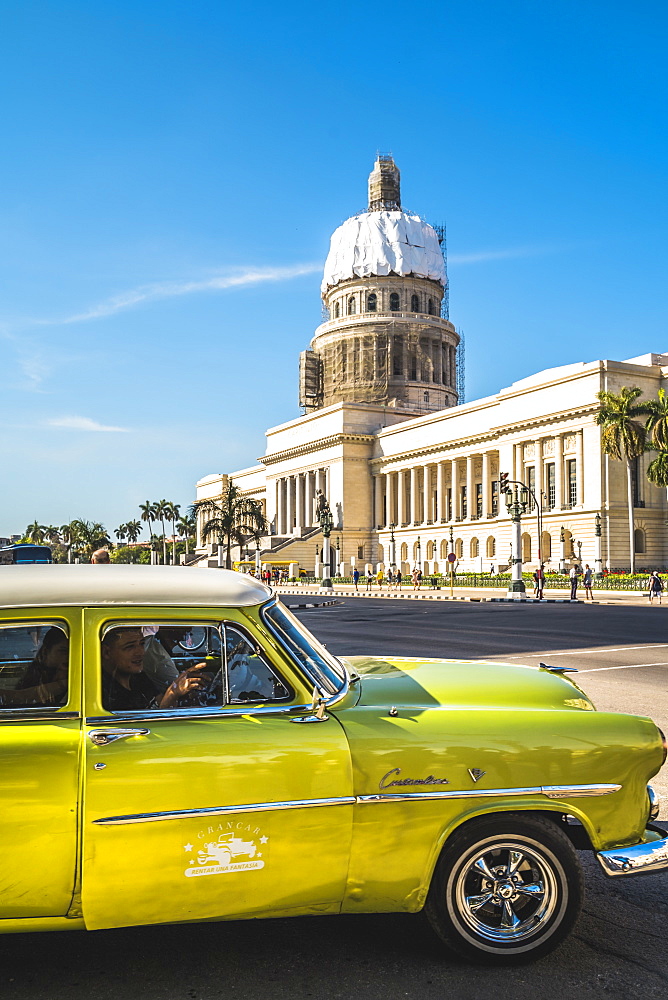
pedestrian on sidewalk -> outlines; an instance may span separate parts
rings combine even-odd
[[[376,575],[377,585],[378,583],[379,590],[382,590],[384,577],[383,569],[379,568]]]
[[[422,570],[418,568],[417,574],[418,578],[418,590],[421,589],[422,579],[423,581],[423,575]]]
[[[540,573],[538,568],[533,571],[534,594],[534,598],[539,599],[540,587]]]
[[[586,564],[583,576],[583,583],[585,590],[585,600],[588,596],[593,601],[592,585],[593,583],[593,572],[589,564]]]
[[[419,585],[418,578],[418,570],[415,566],[412,572],[412,576],[413,590],[417,590]]]
[[[371,592],[372,588],[373,576],[371,571],[369,567],[367,567],[366,578],[366,590]]]
[[[392,570],[390,566],[387,572],[387,578],[388,590],[392,589],[394,581],[394,575]]]
[[[569,575],[570,579],[571,591],[570,600],[577,600],[577,593],[578,581],[580,574],[580,567],[575,563],[571,568]]]
[[[659,605],[661,602],[661,596],[663,588],[663,583],[657,571],[653,571],[650,577],[649,584],[649,602],[652,603],[653,599],[657,597]]]
[[[353,572],[353,580],[355,591],[358,591],[358,584],[360,575],[359,571],[356,566]]]

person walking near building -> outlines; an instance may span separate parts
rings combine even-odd
[[[376,575],[377,585],[378,583],[379,590],[382,590],[384,577],[383,569],[379,568]]]
[[[358,584],[360,575],[359,571],[356,566],[353,571],[353,580],[355,591],[358,591]]]
[[[649,584],[649,602],[651,603],[655,598],[658,599],[658,603],[661,604],[661,596],[663,588],[663,583],[657,571],[653,571],[650,577]]]
[[[589,564],[586,564],[583,576],[583,583],[585,590],[585,600],[588,596],[593,601],[592,585],[593,581],[593,572]]]
[[[575,563],[571,568],[569,574],[571,589],[570,600],[577,600],[577,595],[578,579],[580,575],[580,567]]]
[[[415,567],[412,572],[412,576],[413,590],[417,590],[419,586],[418,571],[417,567]]]
[[[368,565],[366,568],[366,590],[371,592],[372,588],[373,576],[371,569]]]

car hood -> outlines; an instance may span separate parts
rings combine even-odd
[[[451,708],[462,708],[594,710],[593,704],[574,682],[541,668],[496,662],[417,658],[360,656],[346,658],[347,663],[360,675],[360,694],[358,705],[386,707],[400,706],[431,709],[441,705]]]

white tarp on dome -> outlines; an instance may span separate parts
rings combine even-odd
[[[440,281],[445,287],[446,279],[444,262],[435,230],[416,215],[409,215],[401,211],[382,211],[359,214],[348,219],[332,235],[321,288],[324,295],[328,288],[353,277],[385,276],[394,273],[404,276],[413,275]]]

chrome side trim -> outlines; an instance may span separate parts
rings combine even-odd
[[[547,786],[483,789],[477,788],[472,790],[415,792],[363,795],[356,797],[359,804],[372,804],[386,802],[405,802],[413,800],[430,801],[509,797],[521,797],[543,795],[551,799],[589,797],[611,794],[620,790],[622,786],[617,784],[597,785]]]
[[[0,710],[0,723],[11,721],[56,721],[60,719],[78,719],[81,717],[79,711],[62,711],[57,708],[24,708],[4,709]]]
[[[648,842],[601,852],[597,852],[596,856],[605,874],[611,877],[628,876],[654,872],[668,869],[668,838]]]
[[[107,715],[87,717],[85,721],[87,725],[102,726],[117,722],[150,722],[154,724],[160,721],[235,718],[252,715],[272,715],[283,714],[287,715],[303,712],[312,712],[312,704],[300,704],[280,707],[276,705],[264,705],[250,702],[229,707],[192,709],[186,708],[175,710],[131,710],[121,711]]]
[[[649,810],[649,817],[650,821],[656,820],[659,814],[661,805],[660,796],[656,792],[651,785],[647,785],[647,791],[650,809]]]
[[[296,809],[314,808],[345,805],[353,805],[357,802],[355,796],[267,802],[186,810],[179,810],[101,818],[93,821],[93,825],[100,825],[111,826],[155,822],[178,819],[203,818],[213,816],[262,812],[269,812]]]
[[[530,796],[544,794],[551,798],[593,796],[610,794],[619,790],[621,785],[580,785],[576,786],[552,786],[440,792],[417,792],[398,794],[382,794],[265,802],[195,809],[166,811],[105,817],[93,821],[93,825],[122,825],[163,821],[177,819],[202,818],[210,816],[240,814],[335,806],[435,800]]]

